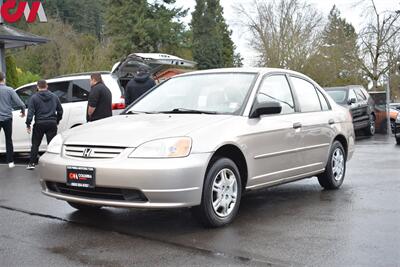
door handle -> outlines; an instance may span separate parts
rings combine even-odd
[[[335,124],[335,121],[332,119],[331,118],[328,122],[329,125],[331,125]]]
[[[294,129],[298,129],[302,127],[302,124],[300,123],[294,123],[293,126]]]

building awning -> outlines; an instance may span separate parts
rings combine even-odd
[[[0,24],[0,44],[4,44],[4,48],[8,49],[11,48],[16,48],[30,46],[39,44],[43,44],[49,42],[49,40],[43,37],[42,37],[22,31],[11,26],[3,24]]]

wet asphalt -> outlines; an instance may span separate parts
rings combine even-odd
[[[150,211],[106,208],[89,214],[76,211],[63,202],[41,195],[36,171],[25,171],[26,155],[19,155],[16,168],[8,169],[6,165],[0,163],[0,266],[386,266],[400,266],[400,147],[395,145],[394,139],[383,136],[377,136],[371,139],[365,138],[358,140],[354,157],[348,164],[347,174],[343,187],[337,191],[323,191],[315,178],[281,186],[248,193],[243,198],[238,216],[232,225],[218,229],[205,229],[192,217],[189,209]]]

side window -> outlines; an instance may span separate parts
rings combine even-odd
[[[69,82],[60,82],[56,83],[49,83],[48,85],[48,89],[56,95],[57,95],[61,103],[68,103],[68,96]]]
[[[25,87],[20,89],[16,91],[17,94],[20,98],[25,104],[27,106],[32,95],[36,93],[37,89],[36,85],[32,85],[32,86]]]
[[[354,99],[358,100],[357,99],[356,95],[353,89],[350,89],[349,92],[349,96],[348,100]]]
[[[87,101],[88,99],[90,88],[90,81],[87,79],[83,79],[85,80],[79,80],[73,81],[72,94],[71,102],[76,102]]]
[[[317,89],[317,94],[318,94],[322,109],[324,111],[330,110],[330,107],[324,95]]]
[[[358,100],[361,101],[363,101],[367,99],[366,96],[365,96],[360,88],[358,88],[354,89],[355,92]]]
[[[293,98],[289,84],[285,76],[283,75],[276,75],[265,78],[263,81],[259,92],[257,96],[257,102],[268,102],[266,101],[274,102],[278,102],[282,105],[282,110],[281,114],[287,114],[294,113],[295,111]]]
[[[321,106],[319,98],[317,94],[317,90],[315,88],[313,84],[303,79],[295,77],[291,77],[292,82],[294,87],[295,87],[298,98],[300,103],[300,107],[302,112],[310,112],[321,111]]]

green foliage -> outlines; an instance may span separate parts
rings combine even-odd
[[[100,43],[94,35],[78,33],[73,30],[72,26],[65,24],[58,20],[50,19],[48,23],[45,23],[29,26],[28,31],[49,38],[50,42],[44,45],[29,47],[26,49],[15,50],[14,54],[17,60],[17,66],[21,67],[35,74],[39,74],[42,77],[49,78],[64,74],[88,71],[105,70],[110,70],[114,61],[110,55],[113,47],[107,42]]]
[[[198,69],[220,68],[225,66],[224,57],[224,42],[227,32],[225,32],[225,38],[224,38],[222,33],[224,29],[223,20],[221,19],[222,15],[222,8],[220,5],[219,0],[196,0],[196,5],[195,10],[192,14],[192,20],[191,25],[193,33],[193,58],[198,64]],[[228,53],[225,52],[225,56],[229,57]]]
[[[6,81],[7,85],[14,88],[18,87],[18,79],[17,70],[16,66],[15,59],[12,55],[7,55],[6,58]]]
[[[363,82],[359,64],[357,40],[357,35],[353,26],[340,16],[340,11],[334,6],[331,11],[328,18],[328,22],[322,33],[321,39],[321,43],[317,49],[316,53],[309,61],[305,71],[308,74],[323,86],[334,86],[350,84],[359,84]]]
[[[145,0],[124,0],[118,1],[108,0],[107,10],[105,14],[106,26],[106,36],[109,37],[114,45],[114,56],[117,58],[136,52],[158,52],[173,53],[179,55],[185,52],[188,35],[184,25],[179,19],[186,15],[187,11],[180,8],[172,8],[167,5],[175,3],[175,0],[165,1],[156,1],[151,5]]]
[[[44,7],[48,15],[54,18],[59,19],[66,24],[72,25],[73,29],[81,33],[88,33],[93,35],[100,39],[102,35],[103,27],[104,24],[103,19],[103,0],[48,0],[44,2]]]
[[[39,75],[33,74],[29,71],[24,71],[21,69],[17,68],[18,79],[18,83],[16,87],[16,88],[29,83],[35,82],[41,79],[41,78]]]

